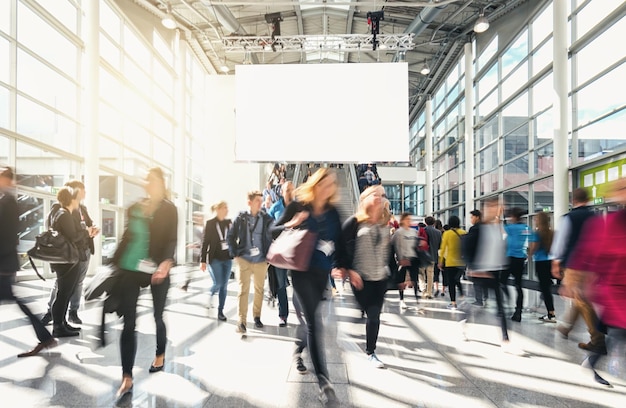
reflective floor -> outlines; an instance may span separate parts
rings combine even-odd
[[[612,383],[613,389],[595,383],[591,372],[580,365],[587,354],[576,345],[589,340],[584,323],[580,321],[567,340],[562,338],[553,324],[537,321],[545,310],[536,292],[526,293],[525,310],[521,323],[509,322],[512,343],[527,354],[523,356],[504,353],[500,346],[500,331],[497,325],[493,301],[485,308],[466,305],[457,311],[447,310],[448,296],[430,300],[421,300],[418,308],[414,296],[406,294],[408,309],[400,309],[397,291],[388,292],[381,324],[377,353],[387,368],[378,370],[370,365],[364,352],[365,325],[348,287],[345,292],[338,281],[339,293],[320,304],[325,326],[326,356],[337,394],[345,407],[626,407],[626,369],[620,366],[609,369],[605,360],[598,365],[599,373]],[[231,279],[226,306],[227,323],[216,320],[217,309],[208,309],[210,278],[201,272],[192,272],[192,284],[186,292],[178,288],[187,273],[181,269],[174,275],[165,317],[168,325],[168,342],[165,370],[154,374],[148,372],[154,353],[155,343],[150,292],[141,292],[138,325],[138,345],[133,393],[117,405],[131,407],[321,407],[315,377],[310,373],[302,375],[297,372],[292,357],[297,322],[292,307],[288,327],[278,328],[277,306],[264,302],[262,317],[265,327],[255,330],[250,318],[245,339],[235,332],[237,282]],[[108,407],[116,405],[114,395],[122,379],[118,343],[122,325],[112,315],[108,316],[107,346],[99,347],[97,341],[101,301],[86,302],[79,313],[84,322],[80,337],[59,340],[59,346],[34,357],[17,359],[17,354],[34,346],[36,341],[32,328],[16,305],[0,305],[0,392],[4,405],[9,400],[16,407]],[[43,314],[51,282],[29,281],[16,284],[16,294],[26,300],[34,312]],[[557,318],[563,312],[567,302],[556,299]],[[309,356],[304,352],[305,365],[311,367]],[[464,282],[465,288],[471,293],[471,283]]]

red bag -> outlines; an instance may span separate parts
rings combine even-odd
[[[304,229],[284,229],[281,233],[271,244],[266,257],[266,261],[270,264],[283,269],[288,269],[294,271],[308,271],[313,252],[317,244],[317,233]]]

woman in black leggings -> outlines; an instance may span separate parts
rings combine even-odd
[[[529,237],[529,257],[532,257],[535,263],[535,268],[540,284],[540,288],[544,301],[547,310],[547,314],[540,317],[540,321],[551,323],[557,323],[556,319],[552,291],[551,261],[549,258],[549,250],[552,244],[554,232],[550,227],[550,221],[548,216],[545,212],[540,212],[535,216],[534,221],[536,229]]]

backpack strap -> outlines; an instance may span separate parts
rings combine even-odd
[[[45,281],[45,279],[39,272],[32,258],[32,257],[29,256],[29,260],[32,267],[36,274],[41,280]]]

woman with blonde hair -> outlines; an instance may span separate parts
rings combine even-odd
[[[207,258],[214,282],[211,292],[211,298],[214,294],[218,293],[219,300],[217,317],[221,321],[226,321],[227,319],[223,312],[227,291],[227,287],[231,272],[232,266],[232,258],[229,253],[229,248],[227,238],[228,232],[232,224],[231,220],[226,218],[228,211],[228,206],[225,201],[221,201],[211,206],[211,210],[217,215],[206,222],[201,252],[201,264],[200,269],[205,272],[207,268]]]
[[[385,194],[382,185],[367,187],[361,194],[358,211],[344,223],[342,230],[342,246],[338,250],[338,261],[344,277],[349,277],[354,295],[362,310],[366,312],[367,317],[366,326],[366,352],[370,363],[377,368],[384,368],[384,364],[380,361],[375,352],[380,325],[380,315],[387,286],[387,282],[390,272],[387,264],[390,248],[390,235],[384,211],[383,198]]]
[[[318,313],[318,307],[328,282],[329,276],[335,262],[335,248],[339,246],[341,231],[340,216],[334,205],[338,201],[336,172],[322,167],[309,177],[307,181],[296,190],[296,200],[288,205],[282,217],[276,223],[272,230],[275,237],[285,228],[305,228],[317,233],[317,243],[307,271],[292,271],[292,283],[295,294],[301,305],[307,325],[307,339],[300,339],[299,344],[307,344],[320,389],[320,397],[328,407],[339,406],[325,360],[321,320]],[[303,365],[300,353],[303,347],[299,347],[296,352],[296,360],[299,372],[305,373],[306,369]]]
[[[177,242],[177,232],[178,216],[176,206],[168,199],[169,193],[165,184],[165,177],[161,168],[155,167],[148,170],[145,187],[148,197],[130,206],[127,212],[127,225],[112,262],[121,270],[120,284],[122,301],[119,307],[124,319],[123,331],[120,337],[120,348],[123,378],[116,395],[118,402],[133,390],[133,369],[137,346],[136,331],[137,302],[141,289],[150,285],[153,300],[154,316],[156,327],[156,350],[155,357],[149,369],[150,373],[162,371],[165,364],[166,328],[163,316],[170,279],[169,273],[175,262],[175,253]]]

